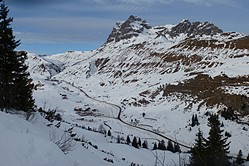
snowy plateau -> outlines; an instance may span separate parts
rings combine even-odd
[[[213,24],[206,22],[191,22],[184,20],[178,24],[152,27],[144,20],[135,16],[130,16],[126,21],[117,23],[114,27],[106,42],[98,49],[84,52],[74,51],[48,56],[44,56],[28,53],[27,65],[35,87],[33,94],[37,108],[41,108],[46,111],[54,110],[61,115],[62,121],[53,120],[49,121],[37,112],[27,121],[22,114],[13,114],[0,112],[0,127],[1,131],[0,140],[0,146],[1,166],[101,166],[109,165],[126,166],[133,164],[146,166],[161,165],[167,165],[171,166],[187,164],[189,159],[189,148],[193,146],[199,127],[206,138],[210,129],[207,125],[209,114],[216,113],[221,115],[224,110],[233,109],[235,118],[231,119],[220,116],[220,120],[224,125],[224,132],[229,133],[230,149],[230,156],[236,157],[240,149],[243,153],[243,158],[246,158],[249,150],[249,36],[235,32],[224,32]],[[179,143],[182,153],[173,153],[169,151],[153,150],[153,144],[163,140],[166,144],[170,140]],[[65,153],[54,143],[58,139],[71,137],[71,149]],[[128,135],[132,141],[134,137],[140,138],[142,143],[147,142],[148,148],[136,148],[125,143]],[[196,114],[200,125],[191,126],[191,117]]]

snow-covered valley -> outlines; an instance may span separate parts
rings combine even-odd
[[[130,16],[127,21],[116,24],[106,42],[98,49],[86,52],[74,51],[48,56],[41,56],[29,53],[27,63],[31,77],[35,86],[33,93],[37,109],[48,111],[55,111],[61,116],[62,120],[46,120],[41,112],[35,112],[28,122],[21,114],[7,114],[0,111],[0,128],[2,132],[0,144],[1,148],[0,155],[4,163],[10,165],[41,166],[72,165],[76,166],[93,165],[108,165],[127,166],[135,163],[141,166],[164,165],[184,165],[188,163],[190,154],[188,152],[195,142],[196,134],[200,128],[206,138],[210,128],[207,124],[209,115],[215,113],[221,115],[223,110],[230,108],[234,110],[237,119],[233,120],[220,116],[224,131],[229,135],[230,149],[229,156],[236,157],[240,149],[245,159],[249,153],[249,54],[248,35],[232,32],[224,32],[212,24],[196,22],[190,23],[187,19],[176,25],[171,25],[152,27],[145,21],[135,16]],[[163,140],[167,144],[169,140],[180,145],[182,153],[173,153],[169,151],[153,150],[154,144]],[[66,138],[70,140],[71,149],[63,153],[55,142]],[[128,135],[132,142],[135,137],[146,144],[147,148],[134,148],[127,140]],[[198,119],[199,125],[190,125],[194,114]]]

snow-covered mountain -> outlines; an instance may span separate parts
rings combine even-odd
[[[196,77],[196,76],[207,75],[213,78],[219,76],[223,76],[220,80],[225,85],[217,87],[233,93],[234,89],[229,81],[224,82],[224,76],[234,79],[241,77],[243,81],[232,82],[235,84],[243,84],[244,86],[242,93],[246,95],[248,91],[246,87],[248,73],[249,37],[240,33],[230,32],[224,32],[213,24],[206,22],[205,23],[197,22],[190,23],[187,19],[176,25],[171,25],[152,27],[144,20],[138,17],[130,16],[127,21],[117,23],[114,27],[106,42],[101,48],[90,52],[71,52],[45,57],[48,62],[52,60],[61,64],[61,72],[50,77],[54,79],[67,81],[81,87],[92,96],[117,103],[118,104],[125,101],[130,101],[129,104],[133,103],[138,106],[142,106],[143,104],[131,100],[137,99],[137,101],[141,98],[146,98],[146,100],[153,100],[156,92],[165,91],[164,86],[170,84],[174,85]],[[140,95],[146,91],[148,95]],[[148,103],[153,104],[156,100]],[[144,97],[146,96],[154,96],[152,97]]]
[[[227,140],[231,141],[230,148],[230,155],[235,156],[241,148],[245,158],[249,152],[249,115],[249,37],[244,34],[235,32],[224,32],[212,23],[206,22],[192,22],[184,20],[178,24],[152,27],[144,20],[135,16],[130,16],[126,21],[117,23],[114,27],[106,42],[98,49],[86,52],[73,51],[49,56],[40,56],[29,53],[27,62],[31,76],[35,84],[34,96],[37,105],[45,110],[54,109],[62,115],[64,127],[57,129],[59,133],[73,126],[73,130],[80,138],[84,136],[87,143],[83,147],[79,144],[76,150],[68,153],[70,163],[74,162],[79,165],[84,165],[84,160],[75,154],[82,153],[86,156],[95,154],[97,159],[91,165],[104,163],[108,165],[128,165],[134,162],[141,165],[155,165],[155,153],[145,149],[139,150],[125,144],[116,144],[116,139],[120,137],[126,139],[127,135],[140,138],[148,143],[149,149],[153,148],[153,143],[163,139],[167,142],[170,139],[179,143],[183,152],[193,145],[196,134],[199,128],[203,131],[204,137],[208,135],[209,128],[207,124],[208,113],[221,113],[227,108],[234,111],[235,119],[227,119],[219,117],[224,125],[224,130],[232,136]],[[165,165],[175,165],[188,160],[188,154],[184,154],[180,157],[167,151]],[[107,137],[91,131],[98,131],[101,125],[112,132],[112,137]],[[195,113],[201,125],[192,127],[191,119]],[[158,150],[159,156],[163,157],[163,153]],[[88,142],[99,147],[90,146]],[[57,122],[53,122],[51,126],[55,126]],[[87,150],[85,146],[91,148]]]

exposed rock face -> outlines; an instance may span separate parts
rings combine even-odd
[[[134,79],[129,79],[135,82],[137,75],[142,75],[145,73],[154,73],[155,71],[161,75],[173,74],[179,72],[188,73],[185,75],[195,75],[195,73],[206,73],[207,70],[224,70],[225,66],[230,66],[231,61],[237,61],[233,58],[249,57],[249,52],[248,37],[240,33],[232,32],[227,32],[225,33],[219,28],[213,24],[208,22],[192,22],[185,20],[175,25],[168,25],[152,27],[144,20],[135,16],[130,16],[126,21],[118,23],[114,27],[105,44],[99,51],[100,58],[96,60],[99,73],[107,73],[115,79],[123,77],[121,79],[134,76]]]
[[[116,24],[113,29],[107,40],[107,43],[112,42],[112,41],[119,42],[120,40],[132,38],[134,36],[136,37],[140,33],[144,31],[144,29],[150,29],[151,27],[146,21],[141,19],[141,18],[131,15],[125,22],[120,22]]]
[[[200,21],[191,23],[187,20],[183,20],[183,21],[171,29],[171,31],[170,35],[174,37],[175,36],[179,35],[180,33],[184,33],[188,35],[188,36],[203,35],[214,35],[220,33],[224,32],[223,31],[213,24],[208,22],[201,23]]]
[[[158,30],[155,32],[159,35],[157,36],[164,35],[162,36],[168,35],[173,38],[178,36],[181,34],[185,34],[189,37],[194,37],[198,35],[200,36],[205,35],[215,35],[219,33],[223,33],[223,31],[213,24],[208,22],[204,22],[204,23],[198,21],[196,22],[192,22],[192,23],[188,20],[184,20],[178,24],[171,27],[172,28],[164,27],[164,26],[153,28]],[[153,29],[146,21],[136,16],[131,15],[125,22],[117,22],[108,38],[106,43],[114,42],[118,42],[124,39],[130,39],[130,38],[139,36],[139,34],[143,32],[147,29],[148,30]]]
[[[214,34],[222,33],[223,31],[213,24],[208,22],[200,23],[202,22],[192,22],[192,23],[188,20],[184,20],[178,24],[171,29],[168,33],[171,37],[175,37],[182,33],[184,33],[188,35],[190,37],[192,37],[196,35],[216,35]]]

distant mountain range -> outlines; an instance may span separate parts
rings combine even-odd
[[[214,112],[222,114],[222,110],[230,109],[236,112],[236,118],[227,126],[234,125],[238,125],[236,129],[231,129],[233,140],[242,137],[248,141],[247,133],[239,134],[236,130],[241,127],[239,124],[247,124],[249,115],[249,36],[236,32],[224,32],[219,28],[213,24],[208,22],[192,22],[185,20],[176,25],[168,25],[152,27],[144,20],[136,16],[130,16],[126,21],[117,23],[104,44],[96,50],[84,52],[70,51],[62,54],[58,54],[50,56],[41,56],[30,54],[28,59],[29,69],[32,77],[47,80],[54,80],[65,81],[84,90],[90,96],[99,100],[107,101],[122,106],[123,110],[123,119],[128,122],[133,118],[144,112],[158,121],[152,123],[147,119],[142,123],[151,123],[153,129],[157,128],[170,135],[174,135],[175,130],[179,133],[178,140],[185,140],[186,144],[191,144],[196,130],[189,131],[188,123],[192,115],[196,113],[202,118],[202,125],[206,125],[207,121],[207,112]],[[163,117],[171,122],[173,126],[165,127],[166,122]],[[240,144],[239,147],[244,147],[245,150],[249,151],[249,145]],[[232,144],[233,152],[236,152],[236,148],[237,144]],[[182,125],[175,124],[174,121],[182,121]],[[176,113],[171,114],[172,110]]]
[[[84,87],[78,81],[83,80],[87,82],[87,86],[94,88],[99,85],[103,90],[113,87],[115,91],[123,91],[122,86],[130,86],[137,98],[141,92],[149,90],[152,94],[160,85],[173,84],[177,84],[180,82],[185,82],[197,76],[203,75],[207,75],[213,78],[220,76],[225,76],[232,79],[239,78],[237,82],[229,83],[225,84],[222,78],[223,86],[215,87],[225,89],[236,84],[247,86],[249,69],[249,36],[235,32],[224,32],[219,28],[213,24],[208,22],[192,22],[185,20],[176,25],[169,25],[152,27],[144,20],[136,16],[131,15],[126,21],[117,23],[106,41],[101,48],[88,52],[75,52],[73,51],[51,56],[39,57],[39,65],[33,66],[33,72],[41,72],[42,76],[46,72],[46,77],[66,80]],[[118,102],[129,99],[130,95],[129,93],[119,96]],[[243,95],[248,95],[249,92],[247,88],[243,90]],[[106,96],[102,91],[97,95]],[[239,81],[243,77],[243,82]],[[154,88],[150,87],[154,84]],[[214,104],[219,104],[220,101]],[[166,90],[161,88],[162,91]]]

